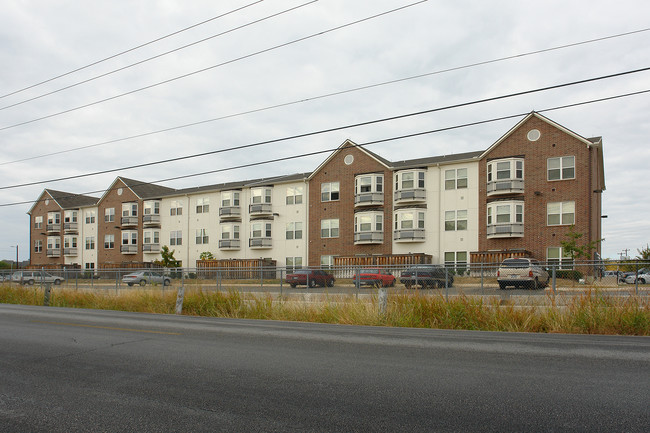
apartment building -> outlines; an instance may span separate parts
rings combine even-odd
[[[118,176],[100,199],[46,189],[30,211],[31,265],[75,265],[87,269],[145,263],[160,259],[161,246],[167,245],[184,266],[193,267],[204,252],[217,259],[273,259],[279,267],[332,266],[337,258],[425,254],[435,263],[463,266],[470,262],[496,262],[505,255],[518,254],[570,265],[561,245],[572,225],[587,243],[601,238],[601,195],[605,188],[601,138],[585,138],[533,111],[485,150],[392,162],[348,139],[312,172],[180,189],[173,189]]]

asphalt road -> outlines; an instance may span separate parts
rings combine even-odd
[[[425,330],[222,319],[8,305],[0,304],[0,431],[5,432],[248,432],[489,431],[584,431],[648,432],[650,425],[650,337],[588,336]]]

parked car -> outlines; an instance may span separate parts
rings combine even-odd
[[[508,258],[502,262],[497,272],[497,279],[500,289],[504,289],[508,286],[537,289],[548,286],[549,280],[549,272],[540,264],[538,260],[529,258]]]
[[[650,283],[650,272],[646,271],[645,269],[643,273],[640,271],[638,274],[634,273],[630,275],[625,278],[625,282],[629,284],[635,284],[638,278],[638,284],[643,284]]]
[[[56,285],[60,285],[66,279],[59,276],[52,275],[44,271],[17,271],[12,274],[11,279],[12,282],[16,282],[22,284],[27,284],[32,285],[36,283],[52,283]]]
[[[437,286],[439,288],[452,286],[454,280],[453,273],[446,270],[443,266],[437,265],[416,265],[402,272],[400,277],[400,281],[408,289],[418,285],[422,287],[423,289],[429,287],[433,288]]]
[[[126,283],[128,286],[132,286],[135,284],[139,284],[140,286],[144,286],[147,284],[162,284],[163,286],[167,286],[171,284],[171,278],[162,274],[149,271],[140,271],[124,275],[122,279],[122,283]]]
[[[326,286],[331,287],[334,285],[335,280],[334,276],[322,270],[311,270],[306,269],[302,270],[298,270],[293,273],[286,275],[286,281],[293,289],[298,285],[306,285],[310,287],[314,287],[317,285],[324,287]]]
[[[386,287],[394,287],[396,279],[389,271],[379,268],[369,268],[360,270],[358,276],[359,277],[355,276],[355,285],[366,285]]]

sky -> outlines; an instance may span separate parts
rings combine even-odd
[[[100,197],[118,175],[177,188],[312,171],[347,138],[360,144],[429,131],[446,130],[372,144],[367,148],[392,161],[486,149],[533,109],[586,138],[603,136],[606,190],[603,194],[603,257],[636,256],[650,241],[649,160],[650,92],[548,111],[558,107],[650,90],[650,71],[620,74],[650,67],[649,1],[611,1],[569,2],[552,0],[532,3],[513,0],[476,1],[358,0],[240,0],[236,1],[110,0],[80,1],[4,0],[0,24],[0,259],[15,259],[17,244],[21,261],[29,258],[29,209],[45,188]],[[609,75],[619,76],[408,117],[404,115]],[[321,131],[332,131],[230,151],[214,151]],[[127,167],[176,158],[181,160],[135,168]],[[280,158],[284,161],[231,169],[235,167]],[[354,127],[348,126],[392,117],[397,119]],[[211,151],[202,157],[182,158]],[[299,158],[309,152],[323,153]]]

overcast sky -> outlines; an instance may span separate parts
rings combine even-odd
[[[650,89],[650,72],[644,72],[448,110],[191,159],[63,181],[51,179],[108,170],[280,138],[650,67],[650,30],[650,3],[646,1],[436,1],[430,0],[355,24],[348,24],[415,3],[408,0],[305,0],[171,1],[138,0],[50,1],[4,0],[0,20],[0,186],[0,218],[2,225],[0,258],[15,259],[15,244],[20,246],[20,260],[29,258],[29,209],[33,200],[46,188],[99,196],[118,175],[177,188],[314,170],[327,154],[161,182],[165,179],[335,148],[346,139],[361,143],[514,115],[519,117],[372,145],[369,149],[392,161],[486,149],[520,120],[525,113]],[[606,189],[603,195],[603,256],[617,258],[626,248],[632,257],[650,241],[650,147],[650,93],[542,113],[584,137],[603,136]],[[249,4],[245,8],[160,41],[21,92],[12,93]],[[93,78],[218,34],[215,38],[97,79]],[[100,143],[213,119],[209,122],[109,144]],[[634,34],[523,56],[533,52],[630,32]],[[374,85],[425,74],[429,75],[379,86]],[[45,183],[15,188],[5,187],[41,181]],[[57,90],[93,79],[69,89]]]

